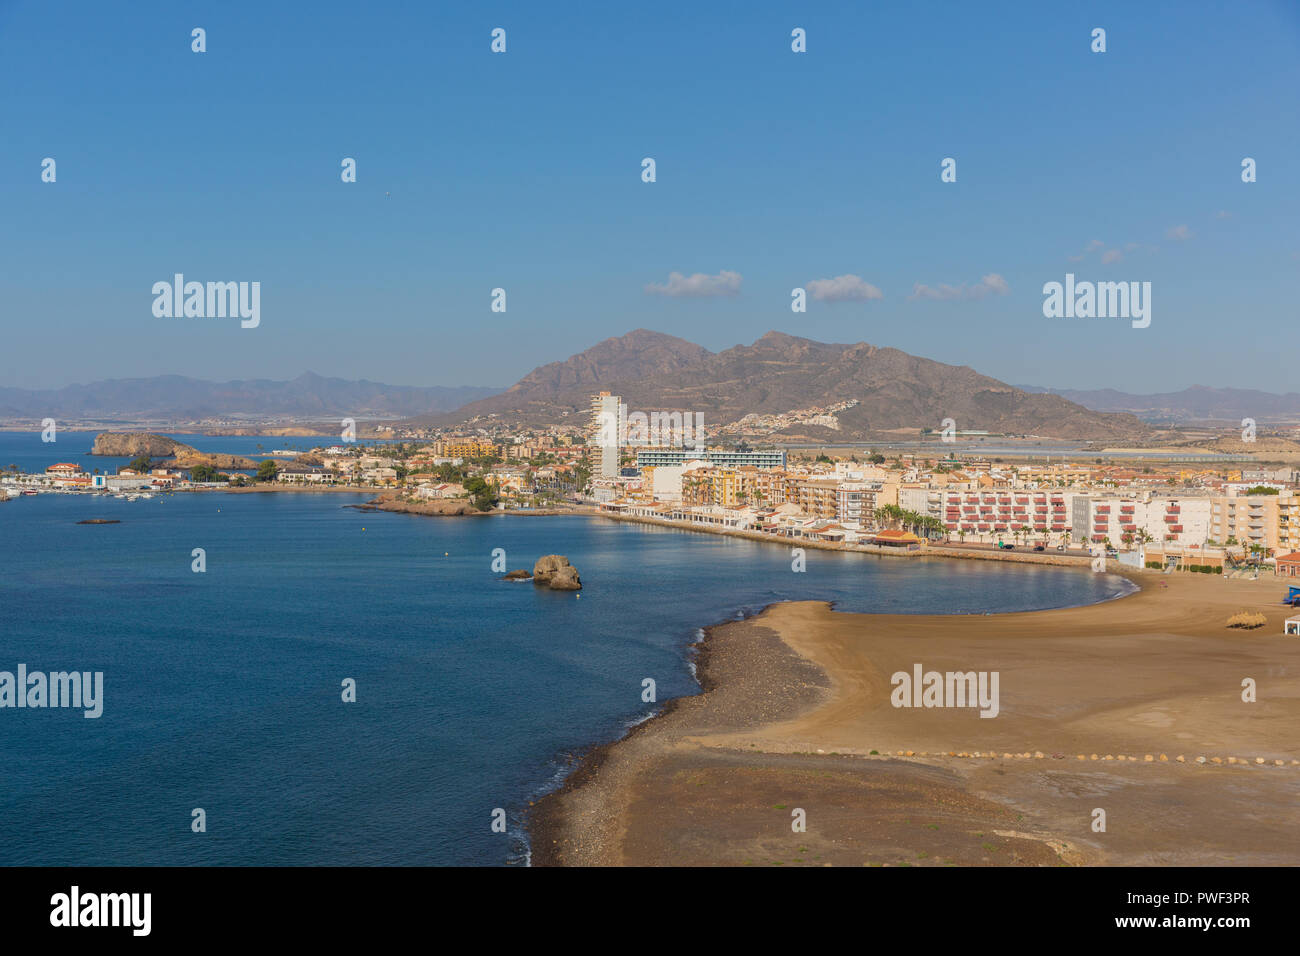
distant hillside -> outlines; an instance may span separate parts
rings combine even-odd
[[[1219,388],[1196,385],[1180,391],[1145,395],[1128,393],[1111,389],[1097,390],[1069,390],[1045,388],[1036,386],[1018,386],[1027,392],[1057,395],[1096,411],[1115,412],[1128,412],[1148,421],[1183,423],[1218,421],[1239,421],[1244,418],[1252,418],[1259,423],[1300,421],[1300,393],[1291,392],[1280,394],[1248,389]]]
[[[242,418],[255,419],[325,417],[400,418],[448,411],[501,390],[488,387],[410,387],[324,377],[308,372],[290,381],[253,380],[219,383],[178,376],[111,380],[50,390],[0,389],[0,419],[39,419],[44,417],[113,420],[199,420],[207,418]]]
[[[1071,439],[1144,438],[1151,430],[1131,415],[1098,413],[1055,395],[1029,393],[971,370],[867,344],[827,344],[772,331],[753,343],[714,353],[679,338],[638,329],[622,337],[607,340],[571,358],[540,367],[505,392],[469,404],[451,414],[427,418],[424,423],[448,425],[490,415],[500,421],[542,424],[585,419],[592,393],[603,389],[622,395],[631,410],[701,411],[708,426],[727,424],[750,414],[777,414],[856,399],[860,404],[838,414],[841,438],[862,440],[896,429],[940,428],[943,418],[954,418],[958,428]]]

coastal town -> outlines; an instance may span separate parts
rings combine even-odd
[[[689,412],[629,413],[620,396],[593,394],[586,424],[515,430],[480,428],[410,440],[330,442],[305,451],[275,450],[248,469],[220,469],[208,463],[187,467],[145,454],[114,470],[60,460],[31,475],[11,465],[0,471],[0,498],[45,493],[109,494],[134,499],[165,493],[211,490],[328,490],[372,492],[394,510],[429,504],[435,514],[531,513],[579,508],[613,518],[838,547],[928,553],[965,551],[994,557],[1036,553],[1065,557],[1105,556],[1127,566],[1221,574],[1300,574],[1300,469],[1292,465],[1134,457],[988,456],[920,450],[752,448],[742,440],[709,445]],[[799,415],[833,417],[831,408],[804,410]]]

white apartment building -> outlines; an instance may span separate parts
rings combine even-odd
[[[704,467],[704,463],[692,462],[686,465],[660,466],[644,469],[650,478],[650,490],[654,500],[679,506],[682,501],[682,493],[683,475],[689,470]]]
[[[621,397],[605,392],[600,392],[591,399],[591,417],[588,430],[588,444],[591,449],[591,459],[593,478],[615,478],[619,476],[621,448],[626,440],[626,408],[621,401]]]
[[[1172,544],[1204,546],[1211,533],[1212,498],[1205,496],[1149,495],[1126,496],[1116,495],[1080,495],[1075,496],[1072,512],[1075,538],[1084,537],[1091,543],[1102,543],[1108,540],[1116,549],[1135,550],[1145,539],[1160,545]]]
[[[898,490],[898,503],[901,508],[926,516],[943,519],[943,509],[945,498],[945,491],[936,489],[924,488],[909,488],[905,487]]]
[[[937,492],[941,495],[943,512],[941,519],[950,535],[981,540],[993,540],[1019,532],[1056,540],[1073,527],[1072,505],[1078,493],[1058,490],[997,489],[993,490],[970,490]],[[900,502],[905,493],[920,489],[901,489]]]
[[[877,496],[881,486],[880,482],[856,481],[841,481],[836,491],[837,495],[836,508],[836,520],[844,524],[848,524],[864,528],[870,520],[875,509]]]

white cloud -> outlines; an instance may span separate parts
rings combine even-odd
[[[1069,256],[1067,261],[1074,262],[1079,262],[1083,260],[1092,253],[1105,247],[1105,243],[1099,239],[1093,239],[1088,242],[1082,252],[1076,255]]]
[[[647,284],[644,290],[646,294],[676,297],[706,297],[735,295],[739,293],[742,277],[739,273],[723,270],[717,276],[696,273],[688,277],[679,272],[671,272],[665,284]]]
[[[949,300],[964,299],[981,299],[991,294],[1004,295],[1009,294],[1009,285],[1000,274],[986,274],[977,284],[954,286],[944,284],[934,287],[915,282],[909,301],[916,299]]]
[[[1169,228],[1166,233],[1166,237],[1173,240],[1189,240],[1193,235],[1190,229],[1187,225],[1183,224]]]
[[[1215,218],[1219,220],[1225,220],[1231,218],[1232,214],[1226,210],[1221,210],[1216,213]]]
[[[1103,264],[1108,264],[1120,261],[1123,257],[1123,255],[1117,248],[1105,251],[1100,259]]]
[[[846,274],[835,278],[810,280],[806,285],[811,297],[815,300],[831,302],[879,300],[884,298],[881,290],[856,275]]]

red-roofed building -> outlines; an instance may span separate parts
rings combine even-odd
[[[871,537],[871,543],[880,545],[909,548],[919,548],[922,540],[916,535],[910,532],[894,529],[886,529],[875,533]]]
[[[70,463],[56,463],[46,468],[46,474],[57,475],[76,475],[82,473],[82,468],[76,464]]]
[[[1276,558],[1276,568],[1278,576],[1293,577],[1300,577],[1300,552],[1294,552],[1280,556]]]

